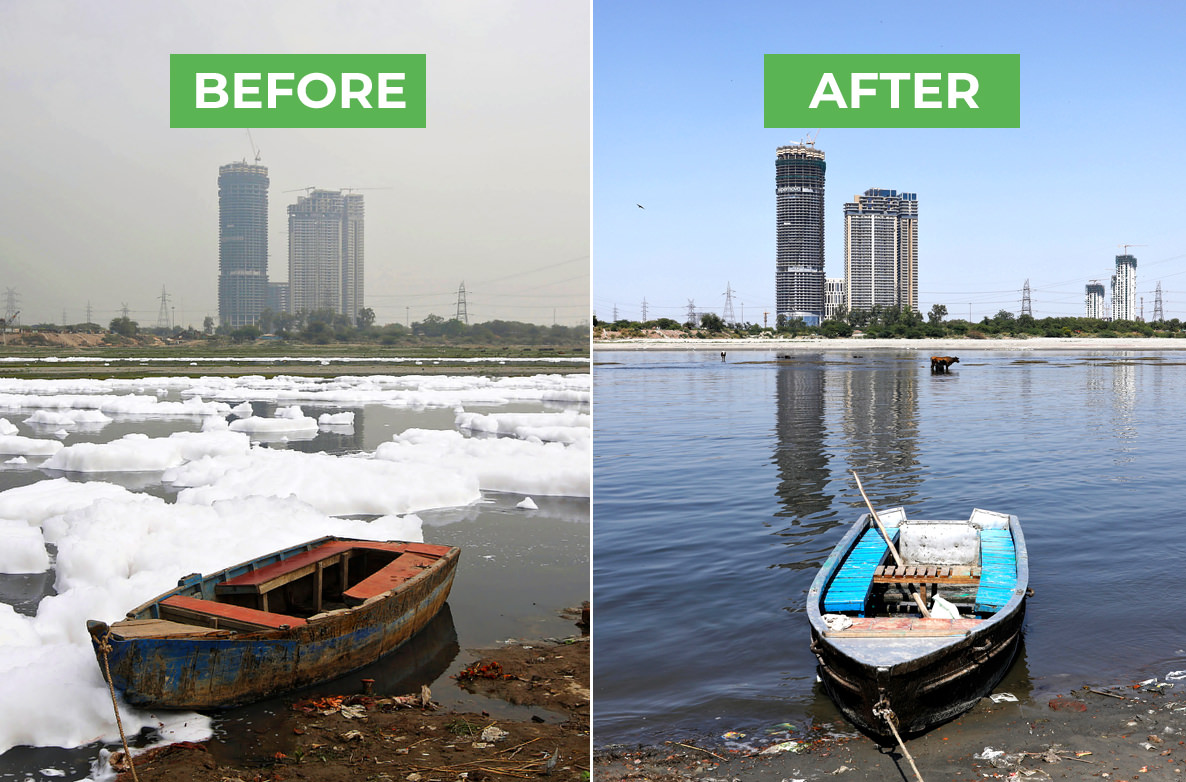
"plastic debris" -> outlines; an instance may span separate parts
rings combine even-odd
[[[997,750],[987,745],[982,752],[977,754],[973,755],[973,759],[988,761],[994,768],[1006,768],[1020,762],[1024,756],[1024,753],[1020,753],[1011,755],[1002,750]]]
[[[935,595],[931,609],[931,615],[933,618],[948,619],[957,619],[961,617],[956,606],[940,596]]]
[[[764,749],[759,753],[762,755],[771,755],[786,752],[796,753],[802,750],[803,746],[800,742],[792,740],[778,743],[770,746]]]
[[[745,737],[746,734],[735,731],[729,731],[722,735],[722,738],[729,740],[737,740]]]
[[[484,728],[480,736],[482,742],[494,743],[504,738],[509,735],[507,731],[501,729],[493,725]]]
[[[1166,674],[1164,678],[1168,681],[1177,681],[1186,679],[1186,670],[1181,670],[1177,671],[1173,671]]]
[[[1014,695],[1010,693],[997,693],[990,696],[991,700],[995,703],[1010,702],[1019,702],[1019,699]]]
[[[345,705],[341,707],[340,712],[343,717],[350,719],[366,719],[368,715],[365,706],[359,705]]]

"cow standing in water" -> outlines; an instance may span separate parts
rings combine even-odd
[[[958,357],[942,356],[931,356],[931,370],[932,374],[944,374],[948,373],[952,364],[960,362]]]

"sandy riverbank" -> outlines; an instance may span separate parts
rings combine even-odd
[[[1020,338],[963,339],[957,338],[921,339],[805,338],[790,339],[749,338],[745,339],[695,339],[649,338],[593,341],[594,352],[616,351],[664,351],[685,350],[726,352],[751,350],[804,352],[889,350],[912,351],[927,355],[944,354],[957,355],[961,352],[980,351],[1161,351],[1186,350],[1186,339],[1148,338],[1052,338],[1046,337]]]
[[[1171,681],[1152,682],[1085,688],[1062,694],[1048,693],[1012,702],[984,699],[969,712],[906,744],[922,780],[1035,779],[1183,780],[1186,767],[1186,694]],[[595,753],[594,778],[598,782],[723,782],[734,779],[749,782],[786,782],[840,778],[849,781],[918,780],[898,748],[882,747],[844,723],[812,725],[793,734],[792,740],[745,736],[746,750],[726,742],[698,744],[694,741],[638,749],[604,748]]]

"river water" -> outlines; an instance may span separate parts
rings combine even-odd
[[[856,470],[877,508],[903,506],[912,518],[964,518],[976,507],[1019,515],[1029,546],[1032,588],[1022,652],[1000,689],[1030,700],[1087,683],[1103,684],[1186,669],[1186,459],[1186,353],[1174,351],[966,351],[950,375],[931,376],[928,357],[908,350],[798,353],[779,361],[774,351],[716,352],[597,352],[594,358],[594,733],[597,746],[716,736],[774,725],[841,718],[817,683],[804,601],[816,570],[864,507],[849,470]]]

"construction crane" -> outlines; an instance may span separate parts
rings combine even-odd
[[[258,165],[261,159],[261,153],[255,145],[251,134],[250,129],[246,129],[247,134],[249,138],[249,142],[251,146],[254,157],[254,162]]]
[[[316,189],[316,186],[309,186],[283,191],[283,193],[288,193],[302,191],[306,192],[306,194]]]
[[[395,188],[391,187],[344,187],[340,190],[344,192],[349,192],[367,190],[391,190]]]
[[[1142,244],[1121,244],[1116,246],[1124,249],[1124,255],[1128,255],[1128,247],[1143,247],[1148,245]]]
[[[806,146],[810,146],[814,147],[816,139],[822,129],[817,129],[814,133],[804,138],[802,144]]]

